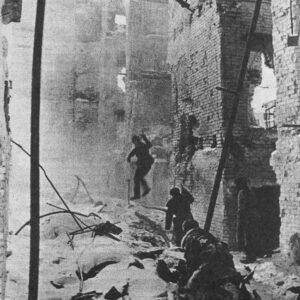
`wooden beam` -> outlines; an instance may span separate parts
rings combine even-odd
[[[40,123],[40,99],[41,77],[42,44],[43,39],[44,17],[46,0],[38,0],[37,3],[34,41],[33,55],[32,76],[31,108],[31,159],[30,178],[31,216],[30,227],[31,225],[30,238],[30,255],[29,278],[29,283],[28,300],[38,300],[39,269],[39,255],[40,233],[40,223],[39,219],[40,215],[40,184],[39,161],[39,153],[40,143],[39,139]]]
[[[251,40],[252,36],[255,32],[256,27],[259,16],[262,0],[256,0],[255,7],[250,28],[247,38],[244,56],[242,62],[238,79],[236,91],[236,94],[233,99],[233,106],[227,128],[224,142],[214,183],[207,214],[204,229],[209,232],[211,225],[219,189],[222,176],[225,165],[229,151],[232,140],[232,134],[237,112],[238,108],[239,100],[239,96],[242,91],[248,63],[251,49]]]

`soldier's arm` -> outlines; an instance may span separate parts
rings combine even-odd
[[[243,190],[241,190],[238,194],[238,213],[243,213],[246,209],[246,199],[245,194]]]
[[[135,155],[136,149],[135,148],[128,154],[127,158],[127,161],[130,162],[131,158],[131,157]]]
[[[166,230],[170,230],[172,224],[174,212],[173,206],[173,202],[171,198],[167,203],[167,209],[166,213],[165,228]]]
[[[149,148],[153,147],[152,146],[151,142],[149,141],[145,134],[141,134],[141,136],[143,140],[144,141],[146,146]]]

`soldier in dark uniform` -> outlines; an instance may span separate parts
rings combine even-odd
[[[176,245],[180,247],[181,240],[183,236],[183,232],[182,225],[185,220],[189,219],[189,220],[193,219],[191,212],[190,206],[194,199],[184,188],[182,194],[178,188],[173,188],[170,190],[170,194],[172,197],[167,203],[167,207],[166,220],[165,229],[170,230],[173,221],[173,238]]]
[[[137,158],[136,166],[137,166],[134,177],[134,196],[130,198],[133,200],[140,199],[140,185],[143,189],[143,196],[147,195],[151,190],[146,181],[144,177],[145,177],[150,170],[152,165],[154,161],[153,157],[150,155],[149,150],[152,146],[150,142],[144,134],[142,134],[141,137],[137,136],[136,135],[132,137],[132,142],[135,146],[133,150],[128,154],[127,161],[129,162],[131,161],[131,157],[136,156]]]
[[[245,252],[246,257],[240,260],[243,263],[250,263],[256,261],[256,254],[257,240],[259,236],[259,225],[261,222],[259,213],[256,206],[256,199],[254,195],[250,190],[247,184],[247,178],[239,178],[235,180],[235,184],[237,189],[237,200],[238,204],[237,223],[237,238],[239,250],[241,250]]]

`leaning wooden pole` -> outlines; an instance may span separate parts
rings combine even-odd
[[[39,268],[39,255],[40,233],[40,225],[39,221],[40,207],[40,184],[39,161],[39,146],[40,108],[41,71],[42,49],[43,32],[45,8],[45,0],[37,0],[36,19],[34,41],[33,57],[32,76],[31,111],[31,165],[30,176],[31,216],[30,227],[31,225],[30,238],[30,255],[29,278],[29,283],[28,300],[38,300]]]
[[[243,86],[250,54],[251,48],[251,41],[252,37],[255,32],[256,27],[259,16],[262,0],[257,0],[256,2],[252,20],[249,32],[247,38],[245,51],[238,79],[237,87],[236,91],[232,91],[234,95],[233,101],[233,105],[232,110],[227,128],[224,142],[215,179],[211,196],[204,229],[209,232],[211,225],[215,207],[219,189],[222,176],[226,161],[229,151],[230,145],[232,141],[232,134],[237,112],[241,93],[243,89]]]

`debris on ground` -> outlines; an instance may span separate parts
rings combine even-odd
[[[164,249],[158,249],[154,250],[144,251],[139,251],[133,254],[135,256],[142,260],[145,259],[149,258],[154,260],[156,259],[163,253]]]
[[[122,295],[114,286],[105,294],[104,298],[108,300],[116,300],[122,297]]]
[[[98,297],[102,295],[104,293],[99,293],[95,291],[91,291],[93,292],[81,293],[79,293],[71,298],[71,300],[90,300],[97,299],[94,297]]]
[[[226,276],[227,269],[219,273],[219,265],[210,268],[203,264],[197,269],[195,275],[187,280],[186,287],[190,287],[192,291],[180,290],[178,283],[186,280],[182,275],[186,270],[186,254],[178,247],[169,247],[165,241],[155,230],[157,224],[162,228],[165,216],[163,211],[144,209],[139,203],[135,203],[129,208],[126,201],[108,198],[102,201],[107,204],[105,210],[101,214],[101,220],[93,215],[100,208],[89,202],[82,204],[71,204],[70,209],[74,212],[79,212],[89,217],[80,217],[87,226],[81,226],[89,231],[76,235],[72,242],[74,246],[73,251],[67,244],[68,239],[66,233],[81,232],[70,213],[61,213],[43,218],[41,224],[42,247],[41,252],[40,299],[82,300],[99,299],[104,299],[104,295],[113,287],[122,295],[124,287],[129,278],[130,284],[127,289],[131,300],[148,300],[152,299],[161,300],[179,299],[178,295],[188,293],[193,295],[196,284],[204,278],[209,285],[212,275],[206,276],[208,272],[218,272],[216,284],[220,287],[218,291],[224,296],[227,290],[234,295],[238,290],[235,284],[229,283],[220,284],[219,279],[229,280],[231,276]],[[300,282],[300,266],[293,264],[291,259],[285,259],[281,253],[274,254],[272,258],[259,259],[247,268],[239,261],[241,254],[234,251],[233,255],[234,267],[234,274],[240,274],[238,278],[247,290],[253,299],[278,300],[297,299]],[[9,236],[11,242],[9,246],[13,253],[13,259],[7,260],[8,268],[7,293],[9,299],[23,299],[26,295],[28,284],[26,280],[29,253],[28,230],[24,230],[17,236],[13,235]],[[202,248],[208,250],[199,258],[208,257],[215,257],[225,245],[210,246],[210,239],[206,237],[200,238]],[[102,234],[107,222],[123,230],[119,235],[115,234],[121,241],[114,240]],[[101,224],[98,228],[100,234],[92,237],[93,230]],[[20,224],[29,217],[27,216],[19,222]],[[148,218],[141,218],[137,216],[145,216]],[[43,214],[49,211],[44,209]]]
[[[132,266],[136,267],[140,269],[144,269],[144,266],[138,259],[134,259],[134,261],[129,263],[128,268],[130,268]]]
[[[127,282],[122,288],[122,292],[119,292],[114,286],[105,294],[104,298],[108,300],[116,300],[121,298],[124,299],[124,297],[129,295],[129,282]]]
[[[65,259],[67,258],[64,257],[59,257],[53,260],[52,261],[53,264],[59,264]]]

